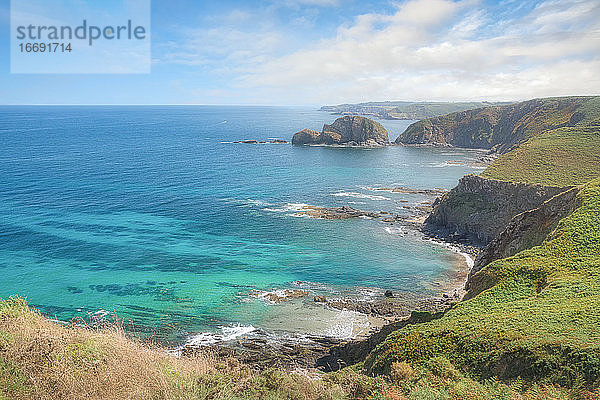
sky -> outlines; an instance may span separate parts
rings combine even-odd
[[[10,0],[0,0],[0,92],[0,104],[220,104],[243,105],[316,105],[393,100],[420,101],[513,101],[552,96],[600,94],[600,0],[416,0],[394,1],[357,0],[269,0],[247,1],[151,0],[151,72],[146,74],[10,74]]]

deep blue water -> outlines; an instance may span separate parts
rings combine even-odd
[[[286,309],[248,296],[251,289],[266,290],[289,287],[294,280],[310,282],[313,289],[333,293],[367,287],[426,293],[429,283],[441,280],[456,261],[456,255],[443,247],[422,240],[416,235],[403,235],[376,220],[327,221],[293,216],[299,204],[326,206],[350,205],[357,208],[407,213],[403,206],[427,200],[420,196],[369,190],[374,187],[452,188],[472,168],[447,161],[472,159],[475,153],[463,150],[398,147],[375,149],[351,149],[238,144],[228,142],[241,139],[291,138],[293,133],[305,127],[317,129],[336,118],[326,113],[303,108],[190,106],[186,107],[0,107],[0,297],[18,294],[49,315],[66,321],[76,316],[102,315],[109,312],[166,338],[238,323],[287,330],[302,330],[293,319],[282,317]],[[388,128],[392,141],[411,122],[407,121],[380,121]]]

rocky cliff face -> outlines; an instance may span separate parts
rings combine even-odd
[[[303,129],[295,134],[292,139],[292,144],[297,145],[335,145],[358,146],[380,146],[389,144],[389,139],[387,130],[379,123],[368,118],[357,116],[346,116],[336,119],[332,125],[325,124],[321,132],[307,129]]]
[[[425,144],[450,145],[458,147],[490,149],[503,153],[522,141],[547,130],[567,126],[574,126],[584,121],[591,110],[595,110],[599,97],[565,97],[561,98],[536,99],[520,103],[501,106],[494,106],[459,112],[420,121],[411,125],[396,139],[395,144]]]
[[[482,246],[486,245],[502,232],[516,215],[537,208],[543,203],[554,196],[565,191],[566,188],[499,181],[480,177],[475,175],[467,175],[460,180],[458,185],[436,202],[434,209],[425,222],[424,230],[433,235],[450,241],[461,242]]]
[[[552,197],[544,202],[537,208],[515,215],[508,224],[485,248],[478,256],[470,273],[470,278],[486,265],[496,260],[512,256],[523,250],[533,247],[542,243],[545,239],[556,227],[559,221],[579,206],[576,199],[579,188],[567,188],[566,190]]]

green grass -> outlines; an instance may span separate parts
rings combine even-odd
[[[570,127],[553,130],[532,138],[515,149],[501,156],[480,175],[483,177],[500,180],[522,182],[556,186],[580,185],[600,176],[600,155],[597,151],[600,147],[600,126],[586,126],[584,127]]]
[[[0,400],[9,398],[16,395],[24,397],[28,397],[33,390],[32,386],[17,364],[0,357]]]
[[[476,296],[459,304],[442,318],[425,324],[414,325],[392,333],[369,357],[365,365],[371,374],[390,374],[393,363],[403,360],[422,367],[436,357],[444,356],[465,375],[481,381],[496,377],[508,381],[520,379],[529,384],[557,384],[572,388],[583,387],[597,388],[600,382],[600,181],[595,180],[584,187],[579,194],[581,206],[561,221],[552,235],[541,245],[488,265],[474,277],[473,285]]]

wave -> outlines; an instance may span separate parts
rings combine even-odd
[[[458,247],[451,244],[445,242],[441,242],[437,240],[429,239],[423,239],[425,240],[435,244],[443,246],[456,253],[464,257],[467,265],[470,270],[474,265],[475,261],[468,253],[464,252]]]
[[[393,183],[395,184],[387,185],[381,185],[377,184],[373,186],[360,186],[361,190],[380,192],[392,192],[393,188],[398,187],[400,187],[404,185],[403,183]]]
[[[339,193],[334,193],[330,194],[333,196],[340,197],[349,197],[366,199],[375,200],[389,200],[389,198],[382,196],[376,195],[372,195],[356,192],[337,192]]]
[[[185,345],[194,346],[205,346],[217,343],[230,341],[242,336],[249,334],[257,330],[252,326],[246,326],[239,324],[235,326],[220,327],[221,333],[204,332],[192,336],[186,341]]]
[[[358,313],[354,311],[343,310],[336,314],[336,315],[332,321],[330,327],[325,331],[325,336],[342,339],[351,339],[354,337],[356,328],[367,328],[370,324],[366,321],[361,322],[357,319]]]
[[[250,198],[245,199],[229,198],[222,198],[218,200],[228,203],[233,204],[239,204],[243,206],[256,206],[261,207],[270,206],[274,205],[274,204],[267,202],[263,200],[252,199]]]
[[[448,162],[445,162],[441,163],[428,163],[423,165],[429,166],[435,168],[443,168],[452,167],[461,166],[461,164],[457,164]]]
[[[388,227],[384,227],[384,229],[387,233],[395,235],[405,235],[406,233],[406,232],[402,227],[392,226],[386,226]]]
[[[263,210],[271,212],[296,212],[301,211],[301,210],[310,205],[303,203],[287,203],[281,207],[277,208],[270,207],[264,208],[263,209]]]

